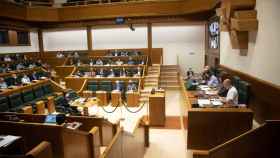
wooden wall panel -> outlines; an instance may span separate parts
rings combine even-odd
[[[236,75],[240,77],[241,79],[246,81],[250,83],[251,87],[250,104],[249,103],[250,108],[254,111],[255,119],[260,123],[265,121],[266,120],[279,120],[280,118],[280,104],[279,100],[280,92],[280,86],[275,85],[257,78],[242,72],[234,70],[228,67],[221,65],[221,68],[228,72],[231,76]]]
[[[196,13],[200,13],[212,10],[218,2],[215,0],[189,0],[187,1],[150,1],[136,2],[122,3],[112,4],[90,5],[86,5],[67,7],[56,8],[46,7],[32,7],[18,6],[14,4],[10,3],[0,2],[0,9],[2,10],[0,13],[0,17],[3,17],[28,21],[47,22],[61,22],[72,21],[91,20],[111,18],[122,17],[148,17],[174,15],[184,15]]]

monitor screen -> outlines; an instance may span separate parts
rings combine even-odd
[[[45,119],[45,123],[53,124],[57,124],[57,116],[55,115],[47,115]]]

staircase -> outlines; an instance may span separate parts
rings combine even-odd
[[[161,66],[160,79],[160,84],[159,86],[164,89],[174,90],[176,89],[180,89],[179,78],[179,69],[178,65],[163,65]]]
[[[153,88],[158,88],[159,86],[159,82],[160,72],[161,66],[157,64],[155,64],[153,65],[148,67],[148,69],[147,76],[145,76],[144,83],[144,90],[143,88],[140,92],[140,102],[144,102],[148,101],[148,97],[150,93]]]

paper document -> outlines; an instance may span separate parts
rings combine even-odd
[[[198,99],[198,102],[199,106],[203,107],[203,105],[210,105],[210,103],[211,103],[209,99]]]
[[[16,136],[8,135],[6,136],[0,136],[0,147],[5,147],[11,144],[16,140],[20,138],[21,137]]]

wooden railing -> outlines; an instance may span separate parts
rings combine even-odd
[[[266,121],[266,123],[256,129],[251,130],[241,135],[230,140],[223,144],[217,146],[209,150],[193,150],[194,158],[258,158],[279,157],[278,149],[279,145],[280,137],[279,133],[280,131],[280,120],[276,121]]]

